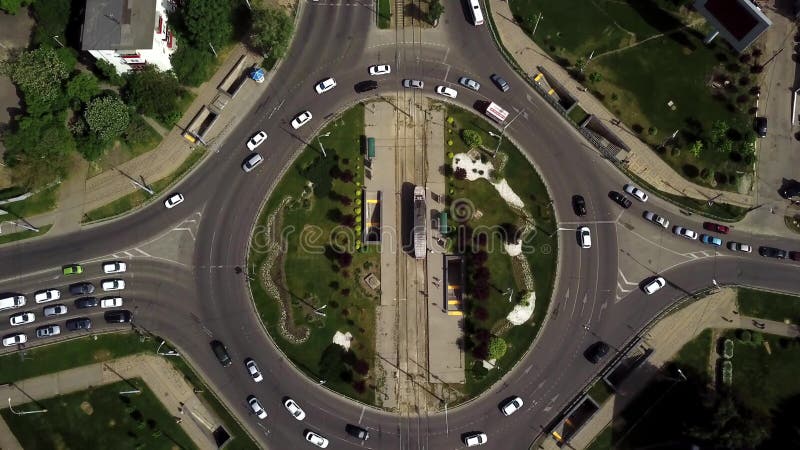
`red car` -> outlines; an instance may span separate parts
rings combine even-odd
[[[789,258],[795,261],[800,261],[800,252],[796,251],[790,251],[789,254]]]
[[[703,229],[724,234],[728,234],[729,230],[730,230],[729,227],[719,224],[712,222],[704,222],[703,225]]]

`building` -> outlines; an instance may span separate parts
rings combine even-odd
[[[170,56],[176,49],[174,36],[167,26],[167,7],[172,7],[168,0],[86,0],[85,16],[81,34],[82,50],[87,51],[98,60],[104,60],[113,65],[120,74],[151,64],[163,71],[171,69]]]
[[[770,20],[752,0],[695,0],[694,7],[708,22],[714,30],[707,38],[706,42],[713,40],[717,35],[721,35],[737,52],[742,53],[772,24]]]

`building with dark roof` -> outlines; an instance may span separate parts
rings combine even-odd
[[[694,4],[695,8],[716,31],[706,41],[712,40],[718,34],[724,38],[735,50],[741,53],[753,43],[772,23],[756,4],[749,0],[696,0]]]

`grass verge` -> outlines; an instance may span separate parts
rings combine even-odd
[[[757,318],[782,322],[787,321],[797,324],[800,323],[800,296],[787,295],[744,288],[737,289],[737,303],[740,314]]]
[[[117,216],[140,206],[148,202],[152,197],[142,190],[138,190],[108,204],[85,213],[83,218],[82,223],[92,222],[110,218]],[[202,158],[206,153],[205,148],[198,147],[193,150],[182,164],[171,174],[157,181],[150,186],[155,192],[155,196],[170,187],[186,173],[194,167]]]
[[[381,29],[387,29],[391,27],[391,15],[392,17],[391,9],[392,5],[390,0],[378,0],[378,13],[377,17],[378,23],[378,27]]]
[[[16,241],[44,235],[52,228],[52,225],[47,225],[40,227],[38,232],[27,230],[10,234],[4,234],[0,235],[0,245]]]
[[[4,210],[13,216],[26,218],[49,211],[55,208],[57,201],[57,196],[59,185],[54,185],[41,190],[24,200],[17,202],[0,205],[0,209]],[[0,198],[5,199],[12,198],[25,193],[17,188],[9,188],[0,192]]]
[[[601,378],[595,382],[593,386],[589,389],[588,394],[597,404],[602,406],[603,404],[614,392]]]
[[[576,104],[572,108],[566,116],[573,121],[576,126],[580,126],[580,125],[589,115],[581,106]]]

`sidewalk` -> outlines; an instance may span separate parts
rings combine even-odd
[[[691,304],[660,321],[644,338],[646,345],[654,350],[648,360],[648,364],[637,369],[620,385],[620,391],[624,391],[626,395],[616,394],[611,396],[596,413],[570,441],[571,448],[585,448],[613,421],[615,411],[621,411],[660,373],[660,369],[678,353],[682,347],[706,329],[747,329],[764,333],[792,337],[800,336],[799,327],[781,322],[757,319],[765,325],[764,330],[754,326],[754,318],[733,313],[736,309],[736,289],[725,288],[719,292]],[[541,448],[555,450],[559,448],[554,439],[547,437]]]
[[[750,195],[718,190],[700,186],[686,180],[666,163],[649,147],[637,138],[634,132],[622,124],[614,125],[616,117],[597,99],[570,77],[566,70],[550,58],[534,41],[530,39],[514,21],[507,1],[497,0],[489,0],[492,16],[501,41],[520,67],[529,75],[540,73],[536,66],[541,66],[566,86],[575,86],[569,92],[589,114],[593,114],[610,129],[620,131],[617,135],[630,149],[628,156],[628,169],[657,189],[664,192],[702,200],[707,200],[721,195],[717,201],[744,207],[754,206],[754,198]]]
[[[213,415],[193,392],[193,388],[185,381],[184,376],[162,358],[150,355],[135,355],[103,363],[89,365],[24,380],[8,385],[0,386],[0,398],[10,398],[11,406],[26,404],[34,400],[42,400],[132,378],[141,378],[169,412],[175,416],[190,420],[184,420],[179,424],[183,430],[199,448],[217,448],[211,432],[222,423],[220,419]],[[0,432],[0,449],[20,448],[14,446],[15,437]]]

